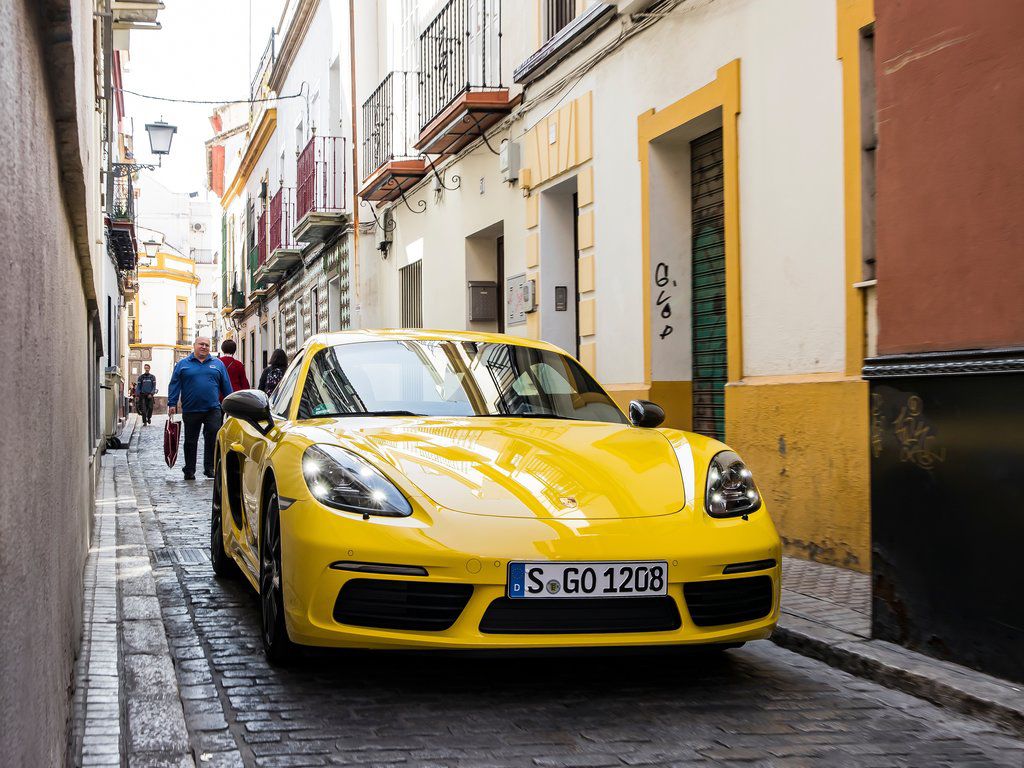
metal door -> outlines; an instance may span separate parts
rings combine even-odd
[[[692,232],[692,287],[693,431],[724,440],[724,387],[727,380],[727,353],[725,275],[724,192],[723,174],[722,130],[717,129],[691,142]]]

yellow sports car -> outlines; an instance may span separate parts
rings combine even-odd
[[[221,576],[239,569],[260,594],[263,640],[269,660],[282,663],[302,645],[358,648],[489,649],[700,644],[727,647],[769,636],[778,618],[781,544],[751,474],[736,453],[714,439],[658,426],[665,414],[647,400],[630,402],[628,418],[579,362],[545,342],[493,334],[401,330],[315,335],[303,346],[270,398],[258,390],[243,390],[224,398],[226,420],[218,436],[211,534],[212,567]]]

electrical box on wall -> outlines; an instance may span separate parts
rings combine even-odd
[[[469,322],[480,322],[495,321],[498,316],[498,300],[499,296],[497,283],[490,281],[470,281],[468,285],[469,289]]]
[[[499,168],[503,181],[508,182],[513,182],[519,179],[520,161],[520,144],[506,139],[500,144],[499,161]]]
[[[510,326],[525,323],[527,314],[536,311],[536,303],[535,292],[536,284],[534,280],[527,280],[525,274],[520,274],[508,278],[506,282],[506,307],[507,311],[506,324]]]

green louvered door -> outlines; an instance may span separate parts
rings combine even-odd
[[[727,380],[727,353],[725,275],[724,199],[722,141],[722,130],[718,129],[691,142],[692,226],[692,337],[693,367],[693,431],[724,440],[724,387]]]

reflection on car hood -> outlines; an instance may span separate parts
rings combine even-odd
[[[669,441],[660,432],[616,424],[562,420],[495,417],[451,418],[410,417],[358,418],[326,419],[317,425],[336,434],[343,445],[362,450],[393,466],[438,506],[468,514],[508,517],[575,519],[626,519],[672,514],[684,507],[684,491],[677,459]]]

